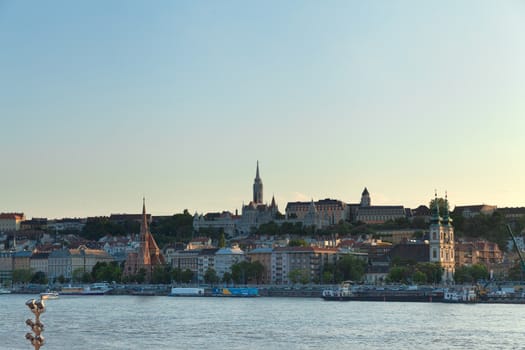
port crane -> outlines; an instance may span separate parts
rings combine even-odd
[[[521,252],[519,248],[518,247],[515,237],[509,224],[506,224],[507,228],[512,239],[516,250],[520,259],[520,265],[522,274],[522,278],[523,280],[523,275],[525,272],[525,261]]]

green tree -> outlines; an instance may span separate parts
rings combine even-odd
[[[212,268],[208,268],[205,273],[204,276],[204,280],[206,283],[213,284],[219,282],[219,278],[217,275],[216,271]]]
[[[222,281],[223,282],[227,284],[231,283],[233,279],[232,278],[232,274],[230,272],[226,272],[223,274]]]
[[[296,284],[300,282],[304,284],[308,283],[309,279],[309,276],[307,271],[300,269],[294,269],[289,272],[288,277],[289,281],[293,283],[294,284]]]
[[[72,280],[75,282],[79,282],[82,280],[84,272],[84,269],[82,268],[76,268],[72,273]]]
[[[104,281],[108,282],[113,281],[120,281],[122,277],[122,270],[120,266],[119,266],[117,262],[109,262],[111,263],[103,262],[97,262],[94,266],[91,272],[92,280],[95,281],[100,282]],[[144,279],[145,277],[145,271],[144,273]]]
[[[427,282],[427,278],[426,274],[420,271],[415,271],[413,275],[412,276],[412,281],[417,284],[423,284]]]
[[[92,277],[90,273],[89,272],[85,272],[82,274],[81,281],[84,283],[91,283],[92,281]]]
[[[186,283],[188,283],[192,282],[194,275],[193,271],[189,270],[191,269],[187,269],[183,271],[181,275],[181,282]]]
[[[46,275],[43,271],[38,271],[32,275],[31,280],[30,282],[36,284],[46,284],[48,283],[48,279]]]
[[[288,244],[289,247],[307,247],[309,246],[307,242],[303,239],[291,239]]]
[[[224,248],[226,245],[225,235],[224,232],[222,232],[218,243],[218,247],[220,248]]]
[[[440,283],[442,278],[443,270],[440,264],[438,263],[424,262],[426,263],[418,263],[415,265],[414,272],[419,271],[425,274],[426,276],[426,282],[431,283]]]
[[[253,261],[255,262],[251,262],[249,273],[249,280],[253,280],[258,284],[260,283],[265,269],[264,265],[259,261]]]
[[[469,267],[467,266],[461,266],[457,268],[456,267],[454,274],[454,279],[455,283],[461,284],[465,283],[469,283],[473,282]]]
[[[178,283],[182,282],[182,270],[179,268],[173,268],[171,272],[171,279],[176,282]]]
[[[387,275],[387,280],[391,282],[404,283],[408,283],[408,281],[410,274],[408,268],[404,266],[393,266],[390,270],[388,276]]]
[[[137,283],[144,283],[146,279],[146,270],[144,268],[140,268],[136,275],[135,274],[134,278]]]
[[[31,270],[29,269],[16,269],[15,271],[14,269],[12,276],[14,284],[15,283],[27,283],[31,281],[32,275]]]
[[[486,280],[490,279],[489,278],[489,274],[488,270],[486,266],[482,264],[475,264],[471,266],[470,271],[471,269],[471,274],[473,281]]]
[[[471,266],[464,266],[458,267],[455,271],[454,275],[454,279],[456,283],[474,283],[480,280],[486,280],[490,277],[487,269],[484,265],[480,264],[475,264]]]
[[[151,283],[156,284],[169,284],[171,281],[171,268],[168,266],[156,266],[153,270],[152,274]]]
[[[337,261],[337,267],[338,275],[344,280],[361,281],[366,271],[366,263],[363,259],[350,255],[344,255],[341,259]]]
[[[233,281],[238,284],[246,284],[250,276],[250,269],[251,267],[249,262],[245,261],[241,261],[241,262],[234,264],[231,266],[232,276]]]

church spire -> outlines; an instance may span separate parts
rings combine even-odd
[[[148,232],[148,226],[146,210],[145,205],[145,197],[143,197],[143,208],[142,213],[141,228],[140,233],[141,237],[141,241],[145,240],[146,233]]]
[[[447,225],[451,224],[453,220],[452,219],[450,216],[449,210],[448,195],[446,191],[445,193],[445,197],[444,210],[443,219],[443,223]]]
[[[435,197],[433,203],[433,208],[431,208],[432,215],[431,216],[431,223],[434,224],[441,224],[442,220],[439,210],[439,201],[437,195],[437,191],[435,191]]]
[[[253,189],[253,203],[257,205],[258,204],[262,204],[263,202],[263,186],[259,171],[259,163],[257,160],[256,175],[256,176],[254,180]]]

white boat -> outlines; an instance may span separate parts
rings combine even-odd
[[[460,290],[445,290],[443,302],[450,303],[477,303],[477,295],[476,291],[472,288],[463,288]]]
[[[62,287],[60,295],[103,295],[107,293],[113,289],[110,288],[108,283],[94,283],[87,286],[72,286],[70,285],[66,287]]]
[[[0,289],[0,294],[10,294],[11,292],[9,289],[1,288]]]
[[[59,297],[59,293],[55,291],[50,291],[46,292],[40,293],[40,298],[43,300],[47,300],[58,299]]]
[[[200,288],[182,287],[172,287],[171,292],[168,296],[205,296],[205,292],[204,288]]]

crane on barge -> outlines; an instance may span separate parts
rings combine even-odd
[[[521,252],[517,244],[516,239],[509,224],[506,224],[507,228],[512,239],[514,244],[514,246],[518,254],[520,260],[521,274],[522,279],[523,281],[523,276],[525,272],[525,261]]]

